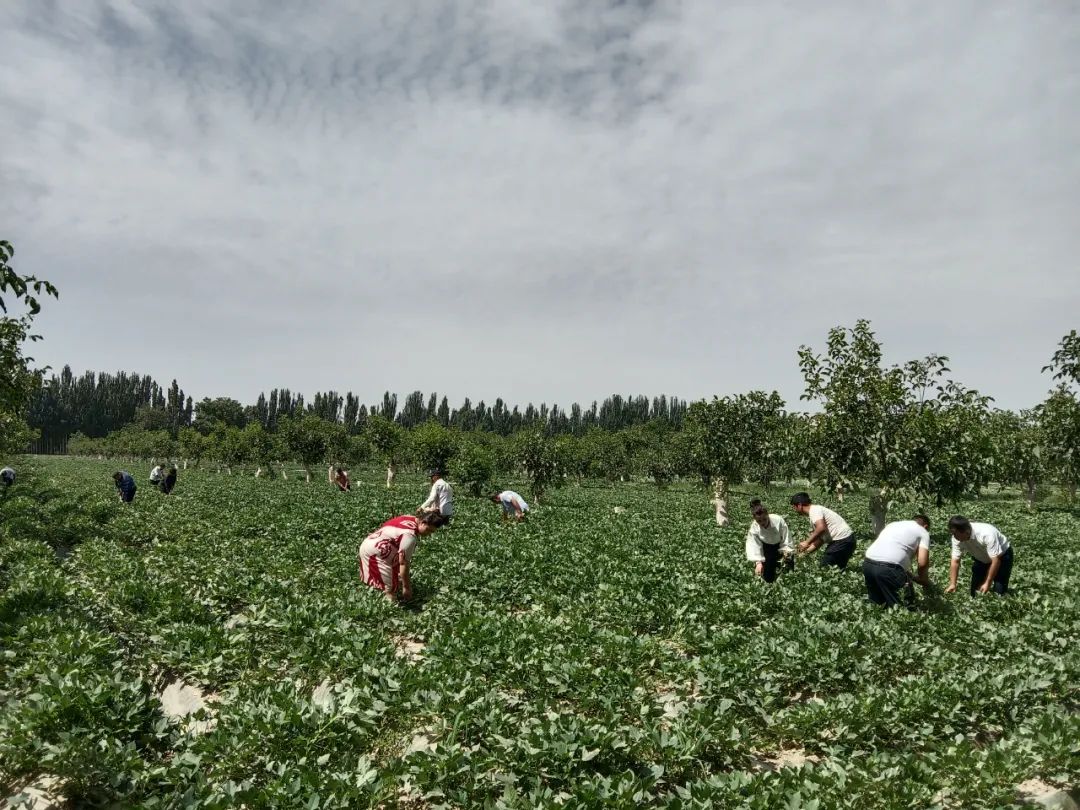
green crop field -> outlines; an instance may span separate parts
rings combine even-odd
[[[996,523],[1016,547],[1013,593],[1009,598],[921,595],[920,610],[884,612],[867,602],[860,568],[824,572],[808,559],[771,587],[754,578],[743,556],[745,497],[736,497],[734,526],[718,529],[705,493],[682,484],[662,492],[642,483],[555,489],[524,525],[503,525],[492,503],[458,494],[455,523],[422,541],[414,559],[415,602],[403,609],[357,582],[356,550],[361,538],[387,518],[414,509],[427,492],[420,478],[403,475],[389,492],[375,470],[346,495],[326,485],[182,470],[177,492],[166,498],[144,483],[149,465],[132,468],[141,490],[129,508],[116,501],[109,462],[38,458],[27,464],[0,506],[0,780],[7,796],[42,776],[52,776],[75,806],[202,807],[550,807],[963,808],[1020,806],[1024,780],[1076,785],[1080,771],[1080,514],[998,497],[959,505],[969,517]],[[185,718],[166,716],[157,695],[179,679],[198,693],[206,707]],[[949,554],[944,510],[933,513],[932,579],[944,583]],[[760,494],[802,536],[809,526],[786,507],[787,489]],[[869,529],[866,500],[851,495],[841,508],[865,539]]]

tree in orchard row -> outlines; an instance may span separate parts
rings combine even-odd
[[[9,242],[0,239],[0,310],[3,314],[0,318],[0,453],[21,452],[33,437],[23,417],[24,409],[31,394],[40,386],[42,372],[32,368],[33,358],[23,354],[25,344],[41,339],[30,331],[34,317],[39,314],[41,306],[39,298],[43,296],[59,297],[56,288],[50,283],[32,276],[22,276],[9,264],[15,251]],[[22,315],[12,312],[15,307],[22,307]]]
[[[954,500],[984,483],[992,466],[992,450],[986,428],[989,398],[945,378],[947,357],[936,355],[890,367],[882,365],[882,348],[867,320],[859,320],[853,328],[837,327],[829,331],[825,353],[819,354],[803,345],[797,354],[806,387],[802,399],[818,402],[823,411],[815,421],[815,449],[822,463],[817,466],[817,478],[825,483],[840,480],[865,482],[871,489],[870,500],[871,521],[876,534],[885,526],[889,506],[898,499],[932,498],[938,503]]]
[[[1055,474],[1066,489],[1070,502],[1075,502],[1078,483],[1080,483],[1080,337],[1075,329],[1063,337],[1049,364],[1042,371],[1053,371],[1053,379],[1060,382],[1039,409],[1040,419],[1046,439],[1048,462]]]
[[[989,419],[989,432],[993,439],[995,458],[995,478],[1000,484],[1017,486],[1022,489],[1029,509],[1034,507],[1038,489],[1046,474],[1045,452],[1046,436],[1037,410],[1025,410],[1018,414],[1010,411],[995,411]]]

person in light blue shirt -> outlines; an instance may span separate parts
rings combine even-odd
[[[118,471],[114,473],[113,478],[121,501],[128,503],[132,502],[135,496],[137,488],[134,478],[130,474],[125,471]]]
[[[503,519],[507,521],[512,515],[516,521],[523,521],[529,510],[528,504],[520,495],[513,491],[509,490],[500,492],[491,494],[490,498],[493,502],[501,504],[503,511]]]

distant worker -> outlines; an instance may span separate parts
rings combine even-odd
[[[820,563],[822,567],[834,566],[841,569],[845,568],[856,547],[856,538],[849,524],[835,511],[812,503],[809,494],[802,492],[791,497],[790,502],[795,512],[809,517],[813,529],[807,539],[799,544],[798,551],[810,554],[824,543],[825,547]]]
[[[332,466],[329,471],[330,475],[330,482],[337,486],[339,491],[346,492],[351,491],[351,482],[347,470],[340,466]]]
[[[918,582],[925,590],[931,585],[928,577],[930,537],[928,531],[930,523],[926,516],[920,514],[909,520],[888,523],[867,550],[862,566],[868,597],[874,603],[890,607],[901,604],[900,593],[903,589],[908,607],[914,608],[914,591],[911,582]],[[910,573],[912,557],[917,558],[917,573],[914,577]]]
[[[513,516],[515,520],[519,522],[523,520],[529,511],[529,505],[520,495],[510,490],[506,490],[498,493],[493,493],[489,496],[492,501],[501,505],[503,510],[503,517],[504,521]]]
[[[395,517],[367,536],[359,547],[357,555],[360,579],[366,584],[383,592],[390,601],[396,601],[399,590],[401,601],[409,601],[413,595],[410,571],[412,557],[420,538],[429,535],[445,524],[445,519],[437,512],[420,512],[416,517],[410,515]]]
[[[444,472],[439,468],[434,468],[427,472],[432,483],[431,489],[427,498],[421,506],[421,510],[429,510],[438,511],[446,520],[446,524],[449,524],[454,512],[452,487],[443,479]]]
[[[118,471],[114,473],[113,478],[121,501],[128,503],[132,502],[136,494],[137,487],[134,479],[130,474],[125,471]]]
[[[164,478],[165,472],[162,465],[156,465],[151,471],[149,479],[153,488],[160,488],[160,485]]]
[[[747,560],[755,564],[755,574],[770,583],[776,579],[781,557],[785,569],[790,570],[794,568],[794,547],[787,524],[781,516],[772,514],[758,501],[751,501],[751,511],[753,518],[746,536],[745,551]]]
[[[950,518],[948,526],[952,536],[949,584],[944,592],[951,593],[956,590],[962,557],[965,551],[973,557],[969,592],[973,595],[993,591],[999,595],[1006,595],[1012,570],[1014,553],[1009,540],[994,526],[987,523],[971,522],[965,517],[958,515]]]
[[[14,469],[9,466],[5,466],[0,471],[0,485],[1,483],[5,492],[14,483],[16,475]]]
[[[164,478],[161,483],[160,491],[167,495],[171,493],[176,484],[177,478],[177,467],[174,463],[169,465]]]

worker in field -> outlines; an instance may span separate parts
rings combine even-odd
[[[1014,553],[1009,540],[994,526],[988,523],[971,522],[963,516],[957,515],[950,518],[948,526],[952,536],[949,584],[944,592],[953,593],[956,589],[962,558],[965,552],[972,557],[970,592],[972,596],[992,591],[999,595],[1006,595],[1012,570]]]
[[[127,471],[118,471],[113,474],[113,479],[120,498],[122,502],[128,503],[132,502],[136,494],[137,487],[134,479]]]
[[[329,472],[330,482],[338,487],[339,491],[346,492],[351,491],[351,482],[347,470],[340,466],[331,466]]]
[[[849,524],[835,511],[813,503],[808,493],[802,492],[791,496],[790,503],[795,512],[808,517],[812,525],[811,534],[797,547],[800,553],[812,553],[824,544],[825,548],[819,564],[823,567],[833,566],[841,569],[845,568],[856,547],[856,538]]]
[[[446,519],[446,525],[450,523],[454,512],[452,487],[443,479],[444,471],[437,467],[429,470],[428,474],[432,485],[428,496],[419,509],[426,511],[430,510],[437,511]]]
[[[516,492],[510,490],[506,490],[501,492],[493,493],[489,496],[490,500],[501,505],[503,512],[503,521],[509,520],[512,517],[519,522],[523,521],[529,511],[529,506],[525,500]]]
[[[400,598],[402,602],[411,600],[413,593],[410,571],[412,557],[420,538],[427,536],[445,524],[445,518],[436,511],[419,512],[417,516],[406,515],[393,518],[368,535],[360,545],[357,555],[360,579],[371,587],[381,591],[392,602]]]
[[[149,480],[154,488],[160,488],[161,483],[163,480],[165,475],[165,471],[163,466],[159,464],[154,467],[151,471]]]
[[[5,466],[0,471],[0,486],[2,486],[5,493],[9,487],[14,484],[16,475],[14,469],[9,466]]]
[[[747,560],[755,565],[755,574],[770,583],[775,581],[781,563],[786,570],[792,570],[794,566],[794,548],[788,526],[781,516],[769,513],[759,500],[753,500],[751,504],[752,521],[746,536],[745,551]]]
[[[930,521],[925,515],[919,514],[908,520],[888,523],[866,551],[863,563],[863,571],[869,600],[888,608],[901,604],[900,594],[903,590],[908,608],[914,607],[914,590],[911,583],[917,583],[928,589],[931,584],[928,577],[930,537],[929,532]],[[917,573],[913,577],[910,572],[913,557],[917,559]]]
[[[168,467],[160,486],[161,492],[167,495],[171,493],[176,484],[177,478],[177,468],[175,463],[171,463]]]

